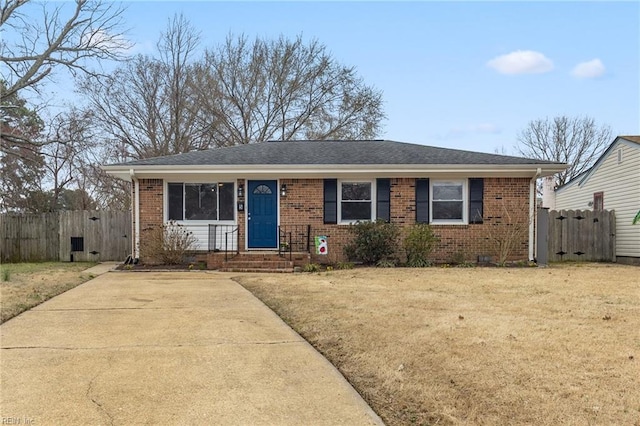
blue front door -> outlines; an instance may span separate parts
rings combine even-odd
[[[277,248],[277,181],[267,180],[263,181],[248,181],[248,210],[247,212],[248,248]]]

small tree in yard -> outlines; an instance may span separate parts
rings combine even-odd
[[[432,228],[427,224],[414,224],[409,230],[404,240],[404,245],[407,257],[407,266],[414,267],[426,267],[431,265],[429,257],[439,239],[438,237],[434,235]]]
[[[375,265],[381,262],[395,262],[394,256],[396,251],[399,234],[399,229],[397,225],[378,220],[370,222],[358,222],[350,226],[349,230],[354,235],[354,239],[344,247],[345,254],[350,261],[358,261],[370,265]]]
[[[504,266],[518,246],[528,234],[531,219],[528,213],[528,209],[523,209],[521,205],[516,205],[516,203],[505,203],[503,199],[500,210],[500,216],[494,218],[495,222],[490,224],[487,228],[486,239],[488,240],[490,249],[495,257],[498,265]]]
[[[182,225],[178,224],[173,220],[163,225],[145,230],[143,237],[143,244],[141,248],[142,257],[149,263],[156,263],[170,265],[180,264],[184,262],[185,256],[188,252],[193,250],[197,241],[196,237]]]

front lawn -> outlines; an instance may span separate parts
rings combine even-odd
[[[488,268],[362,269],[306,274],[282,275],[269,274],[240,276],[235,279],[262,300],[330,360],[348,379],[386,423],[392,425],[419,424],[553,425],[562,424],[640,424],[640,269],[632,266],[597,264],[579,264],[544,268]]]
[[[80,272],[95,265],[95,263],[82,262],[72,263],[49,262],[41,263],[24,263],[4,264],[0,265],[0,298],[1,302],[0,317],[0,323],[4,322],[13,317],[55,296],[89,280],[91,276],[81,275]]]

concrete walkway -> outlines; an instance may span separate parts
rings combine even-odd
[[[194,424],[245,425],[368,425],[383,423],[332,365],[250,293],[230,279],[231,275],[208,272],[152,273],[109,272],[92,280],[8,321],[0,327],[1,345],[0,360],[1,380],[0,413],[3,422],[42,425]]]

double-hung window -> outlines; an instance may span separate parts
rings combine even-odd
[[[234,220],[234,185],[231,181],[226,183],[168,183],[168,220],[191,221],[230,221]]]
[[[431,200],[431,222],[438,223],[464,223],[466,219],[465,216],[465,181],[432,181]]]
[[[372,214],[373,210],[372,205],[372,182],[341,182],[340,187],[340,218],[341,222],[348,222],[372,220]]]

